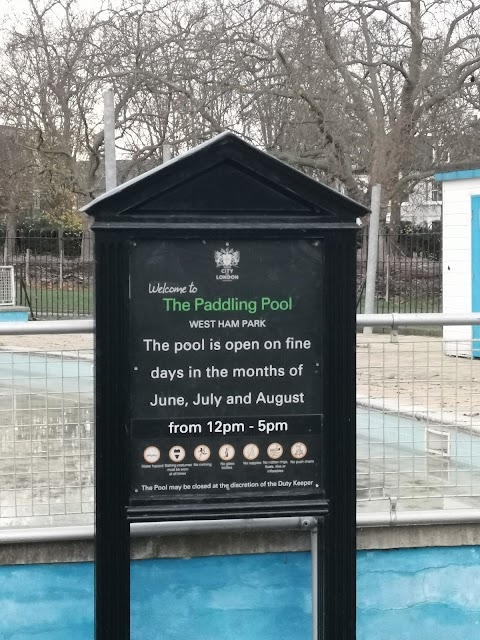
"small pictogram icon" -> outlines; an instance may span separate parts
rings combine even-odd
[[[222,445],[219,450],[219,457],[224,461],[229,461],[234,458],[235,453],[235,449],[232,445],[226,444],[227,445]]]
[[[194,456],[197,461],[202,462],[207,461],[210,457],[211,452],[209,447],[205,445],[199,445],[195,448],[194,452]]]
[[[144,451],[143,455],[144,459],[147,463],[152,464],[156,463],[160,458],[160,450],[155,446],[148,446]]]
[[[246,460],[252,461],[254,460],[258,457],[259,453],[259,448],[256,444],[250,443],[245,446],[243,450],[243,456],[244,456]]]
[[[307,452],[307,448],[305,444],[301,442],[297,442],[292,445],[291,449],[291,453],[294,459],[302,459],[306,456]]]
[[[186,454],[185,449],[181,446],[178,445],[173,447],[169,450],[169,457],[172,461],[176,462],[180,462],[184,459]]]
[[[274,442],[276,443],[271,443],[267,448],[267,453],[270,458],[274,460],[280,459],[283,453],[283,448],[281,444]]]

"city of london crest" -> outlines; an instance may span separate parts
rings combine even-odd
[[[214,255],[216,266],[221,269],[221,273],[217,275],[217,279],[226,281],[233,280],[238,280],[238,275],[233,273],[234,268],[238,266],[240,261],[240,252],[230,247],[228,242],[225,247],[215,251]]]

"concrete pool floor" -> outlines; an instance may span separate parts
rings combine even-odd
[[[448,356],[443,353],[443,339],[436,337],[414,336],[399,336],[398,342],[392,343],[390,335],[382,334],[365,335],[357,334],[357,401],[362,405],[444,424],[454,424],[463,429],[480,433],[480,360]]]
[[[480,360],[443,355],[442,338],[419,336],[399,336],[397,342],[392,342],[389,334],[375,334],[367,336],[359,333],[357,337],[357,400],[362,404],[380,409],[412,416],[424,417],[428,414],[429,420],[460,425],[480,432]],[[93,335],[89,334],[57,335],[0,336],[0,349],[26,351],[32,350],[51,351],[93,349]]]
[[[57,334],[53,335],[0,335],[0,349],[4,350],[23,351],[33,350],[48,351],[75,350],[79,350],[93,349],[94,339],[93,334]]]
[[[362,404],[391,412],[420,417],[428,416],[429,420],[460,425],[480,432],[480,360],[443,355],[442,338],[419,336],[399,336],[397,342],[392,342],[389,334],[376,334],[365,336],[360,333],[357,337],[357,400]],[[51,351],[93,349],[93,334],[88,334],[63,335],[0,336],[0,349],[26,351],[32,350]]]
[[[480,432],[480,361],[461,357],[445,356],[442,337],[401,336],[393,343],[390,334],[357,334],[357,367],[356,371],[358,412],[376,409],[387,414],[404,416],[434,428],[442,425],[453,428],[454,432],[465,432],[475,438]],[[372,494],[372,478],[383,476],[383,498],[357,500],[357,511],[390,511],[392,497],[398,498],[398,510],[478,508],[478,494],[480,490],[480,472],[474,468],[457,467],[444,460],[445,468],[440,470],[430,464],[442,465],[442,459],[434,459],[425,452],[416,456],[414,461],[408,452],[390,458],[384,452],[383,457],[370,454],[369,458],[357,460],[357,491],[360,497],[363,489]],[[394,485],[396,481],[400,486],[387,488],[389,476]],[[418,468],[424,466],[424,471],[411,472],[412,465]],[[410,491],[416,496],[410,498]]]

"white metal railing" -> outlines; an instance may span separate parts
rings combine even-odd
[[[6,322],[0,323],[0,335],[46,335],[69,334],[84,334],[93,333],[94,329],[94,321],[90,319],[85,320],[57,320],[53,321],[21,322]]]
[[[357,334],[357,509],[361,513],[379,510],[396,514],[400,511],[423,508],[427,511],[476,508],[480,491],[480,361],[463,355],[478,352],[471,326],[480,324],[480,314],[449,315],[425,314],[419,317],[415,314],[387,314],[386,318],[377,316],[359,316],[357,326],[383,326],[390,329],[391,334]],[[408,335],[398,337],[399,326],[467,326],[459,341],[436,336]],[[467,340],[470,344],[469,350],[464,347]]]
[[[480,325],[480,313],[474,312],[470,313],[455,314],[429,313],[406,313],[402,314],[396,313],[374,314],[357,314],[356,318],[357,328],[370,327],[386,327],[395,330],[401,327],[430,326],[451,326]]]
[[[15,306],[15,295],[14,266],[0,266],[0,306]]]
[[[400,314],[396,313],[374,314],[357,314],[356,319],[357,328],[370,327],[383,327],[393,329],[401,327],[424,326],[437,326],[480,325],[480,312],[457,314],[425,313],[422,314],[412,313]],[[90,333],[94,331],[94,320],[62,320],[34,322],[26,324],[22,322],[1,323],[0,328],[0,335],[55,334],[71,334]]]

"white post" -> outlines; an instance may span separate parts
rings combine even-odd
[[[59,286],[61,287],[63,286],[63,282],[64,262],[64,252],[63,247],[60,251],[59,260]]]
[[[112,87],[103,92],[104,110],[104,137],[105,159],[105,179],[106,193],[117,186],[116,163],[115,140],[115,122],[114,95]]]
[[[387,235],[386,240],[386,258],[387,262],[386,273],[386,287],[385,300],[387,304],[387,308],[388,310],[389,296],[389,292],[390,266],[390,239],[389,235]]]
[[[64,236],[63,228],[59,228],[58,233],[59,257],[59,287],[63,287],[63,283],[64,251],[64,247],[63,234]]]
[[[169,161],[172,157],[171,145],[169,143],[165,143],[162,147],[162,159],[163,163],[165,163]]]
[[[26,248],[25,263],[25,283],[28,288],[30,285],[30,258],[31,252],[30,248]]]
[[[371,203],[371,211],[369,223],[368,249],[364,313],[371,314],[375,312],[375,295],[378,253],[379,228],[381,197],[381,185],[376,185],[372,186]],[[363,334],[372,334],[372,327],[364,327]]]

